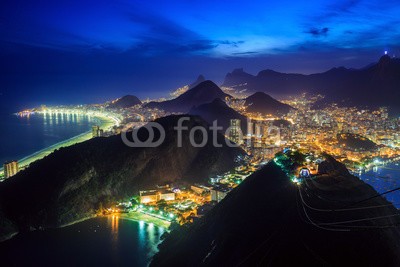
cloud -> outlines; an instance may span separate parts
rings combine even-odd
[[[234,55],[251,55],[258,54],[258,52],[254,51],[248,51],[244,52],[237,52],[231,53]]]
[[[310,34],[314,37],[326,37],[328,35],[329,29],[328,27],[325,27],[320,29],[314,28],[312,28],[307,31],[305,32],[309,34]]]

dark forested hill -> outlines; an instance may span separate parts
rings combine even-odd
[[[280,116],[285,115],[292,109],[294,109],[292,107],[286,104],[282,103],[263,92],[258,92],[246,98],[245,103],[248,106],[246,110],[248,112],[252,112],[266,114],[271,114],[276,116]]]
[[[135,96],[131,95],[127,95],[125,96],[124,96],[112,103],[107,107],[112,108],[126,108],[131,107],[135,105],[143,103]]]
[[[205,120],[210,124],[217,120],[218,125],[223,127],[224,134],[226,130],[230,125],[230,119],[240,119],[241,123],[242,132],[245,133],[246,128],[247,118],[228,106],[223,100],[218,98],[211,102],[212,103],[203,104],[197,107],[193,107],[188,113],[192,115],[197,115],[201,117]]]
[[[350,205],[378,194],[371,187],[350,174],[343,165],[329,157],[321,165],[321,172],[318,177],[299,186],[291,182],[289,178],[275,163],[271,162],[262,169],[249,177],[240,185],[231,192],[204,217],[192,225],[182,227],[170,233],[159,247],[160,251],[154,258],[151,266],[364,266],[399,266],[400,260],[398,252],[400,248],[399,231],[398,225],[400,221],[398,217],[392,215],[397,213],[397,209],[379,196],[353,206]],[[339,208],[362,208],[346,211],[332,211]],[[386,215],[386,217],[378,220],[368,219]],[[342,223],[345,221],[362,219],[351,223]],[[361,209],[363,208],[377,206],[380,208]]]

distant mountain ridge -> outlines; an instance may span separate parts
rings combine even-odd
[[[227,74],[222,86],[234,87],[246,89],[252,92],[262,91],[271,94],[298,94],[304,92],[322,94],[326,96],[325,101],[330,102],[334,101],[345,105],[368,106],[389,106],[396,109],[400,109],[400,59],[390,57],[386,55],[380,58],[379,62],[372,64],[360,69],[348,69],[343,67],[333,68],[325,72],[307,75],[292,73],[282,73],[271,70],[265,70],[261,71],[255,76],[244,72],[243,69],[237,69],[232,72]]]
[[[151,108],[156,108],[164,110],[168,112],[178,112],[187,113],[192,107],[211,102],[216,98],[224,99],[231,96],[223,92],[216,84],[211,81],[207,80],[207,81],[202,82],[193,88],[187,91],[181,95],[174,99],[161,102],[151,102],[146,105],[146,107]]]
[[[233,87],[243,85],[247,83],[250,80],[254,78],[254,76],[248,73],[244,72],[243,68],[238,68],[240,69],[235,69],[230,73],[226,74],[224,82],[222,85],[222,86]]]

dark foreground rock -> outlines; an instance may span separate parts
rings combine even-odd
[[[215,207],[210,213],[192,225],[178,229],[169,234],[161,245],[159,253],[154,257],[151,266],[364,266],[398,266],[400,262],[400,238],[398,225],[400,221],[397,216],[380,219],[330,225],[322,224],[358,219],[392,215],[398,213],[396,209],[380,196],[366,201],[358,202],[377,194],[371,187],[343,170],[343,166],[328,157],[324,167],[324,174],[300,187],[292,183],[275,163],[271,163],[248,178]],[[385,207],[345,211],[330,211],[330,209],[379,206]],[[313,210],[303,205],[301,195],[309,206],[328,211]]]
[[[151,148],[132,148],[125,145],[119,135],[106,138],[97,138],[56,151],[43,159],[31,164],[29,168],[0,184],[0,210],[1,228],[0,235],[6,237],[16,231],[27,231],[31,229],[62,226],[94,215],[97,209],[114,201],[129,197],[137,193],[140,189],[152,187],[158,184],[177,181],[193,182],[204,182],[211,175],[227,171],[234,167],[237,156],[245,153],[241,149],[228,147],[225,142],[225,137],[218,133],[218,141],[223,147],[214,147],[212,141],[212,132],[208,132],[208,141],[204,147],[193,147],[189,140],[189,130],[197,126],[207,127],[206,122],[198,117],[190,117],[190,121],[183,124],[189,128],[183,132],[182,147],[177,146],[178,135],[174,129],[180,116],[170,116],[157,120],[166,130],[166,139],[159,147]],[[148,132],[144,130],[139,130],[139,138],[146,138]],[[199,144],[203,137],[198,130],[195,139]]]

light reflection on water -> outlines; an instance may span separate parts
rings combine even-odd
[[[139,249],[146,252],[144,256],[149,259],[158,251],[157,247],[160,242],[160,237],[164,234],[165,230],[164,228],[155,226],[153,223],[146,223],[143,221],[133,221],[125,220],[120,218],[116,215],[111,215],[107,217],[108,226],[112,229],[110,234],[112,242],[112,247],[113,251],[117,254],[120,249],[121,242],[123,243],[124,236],[121,241],[119,237],[125,233],[120,233],[119,228],[120,223],[124,225],[126,223],[130,224],[134,223],[137,229],[137,245]]]
[[[400,166],[395,163],[382,166],[378,167],[371,170],[357,175],[362,180],[367,183],[374,187],[375,190],[379,193],[381,193],[400,187]],[[387,194],[383,195],[386,199],[394,204],[398,208],[400,208],[400,190]]]
[[[154,225],[143,222],[131,221],[122,219],[115,216],[109,216],[88,220],[65,228],[34,232],[22,235],[3,243],[0,243],[0,255],[2,266],[9,266],[11,262],[15,266],[27,266],[34,262],[38,266],[122,266],[147,266],[151,258],[157,251],[157,247],[160,241],[161,236],[165,230]]]

